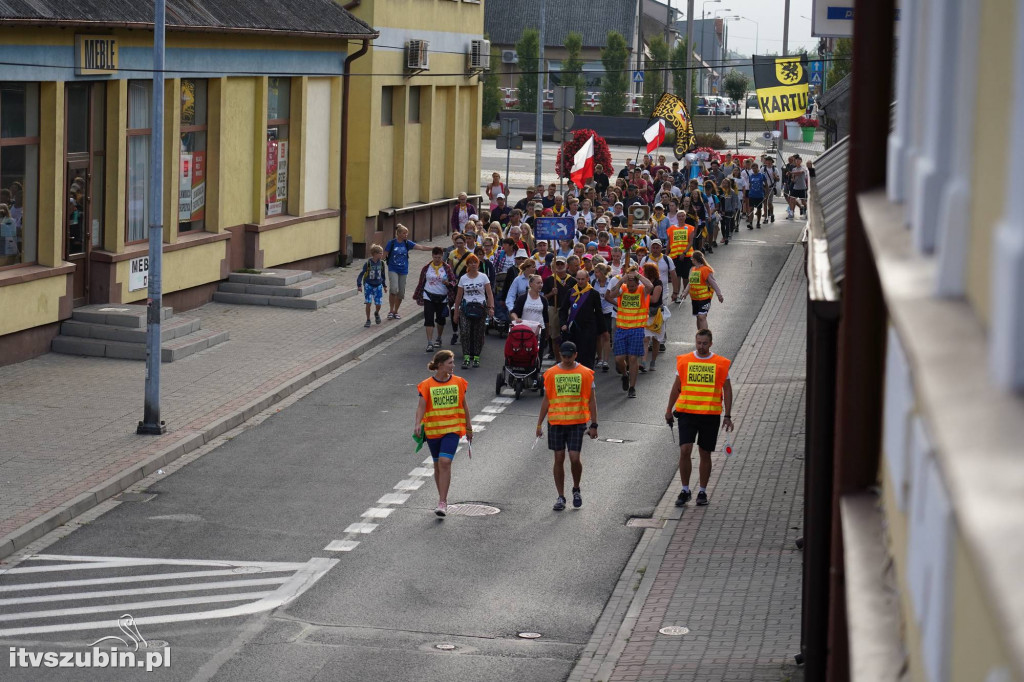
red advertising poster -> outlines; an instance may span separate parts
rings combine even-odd
[[[267,215],[279,215],[282,211],[282,204],[278,199],[277,195],[278,177],[278,144],[276,140],[268,138],[267,147],[266,170],[266,195]]]

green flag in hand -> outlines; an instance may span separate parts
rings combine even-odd
[[[425,428],[421,425],[420,431],[416,434],[413,435],[413,439],[417,445],[417,446],[414,452],[417,453],[421,450],[426,440],[425,432]]]

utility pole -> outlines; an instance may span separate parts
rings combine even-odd
[[[789,21],[790,13],[790,0],[785,0],[784,11],[784,23],[782,51],[782,56],[787,56],[788,54]]]
[[[636,71],[644,71],[644,64],[645,56],[644,52],[643,33],[644,0],[638,0],[638,34],[637,64]],[[636,95],[642,96],[643,91],[642,86]],[[631,88],[635,86],[631,83]]]
[[[666,0],[666,16],[665,41],[668,48],[671,52],[672,47],[671,38],[672,10],[671,5],[671,0]],[[662,65],[663,69],[664,83],[664,92],[669,92],[669,81],[670,73],[668,68],[669,64],[667,63]]]
[[[149,187],[149,226],[148,259],[149,263],[147,317],[147,345],[144,417],[137,427],[137,434],[163,434],[166,430],[164,422],[160,418],[161,323],[162,301],[163,187],[164,160],[163,151],[165,36],[165,0],[155,0],[152,94],[151,147],[151,169]]]
[[[687,38],[686,49],[685,104],[692,118],[695,113],[692,109],[692,76],[691,69],[692,65],[693,43],[693,19],[695,0],[688,0],[687,5]]]
[[[539,50],[537,81],[537,96],[535,162],[535,185],[540,185],[542,181],[543,151],[543,143],[542,139],[543,131],[544,76],[545,71],[544,62],[544,52],[546,36],[546,0],[541,0],[540,9]]]

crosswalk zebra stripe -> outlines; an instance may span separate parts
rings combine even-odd
[[[8,585],[0,585],[0,593],[5,592],[82,587],[96,585],[123,583],[151,582],[208,577],[217,577],[239,575],[238,569],[223,569],[218,570],[164,573],[159,574],[132,576],[122,576],[94,579],[89,579]],[[291,572],[295,569],[275,568],[263,568],[259,574],[270,573]]]
[[[0,606],[61,601],[70,601],[82,599],[96,599],[113,597],[184,592],[195,592],[209,590],[216,590],[273,585],[281,584],[287,581],[288,577],[252,579],[219,582],[119,590],[96,591],[77,593],[67,593],[14,598],[0,599]]]

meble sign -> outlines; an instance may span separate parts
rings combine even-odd
[[[76,35],[75,68],[76,75],[95,75],[112,74],[118,70],[119,46],[116,38],[108,35],[104,36]]]

